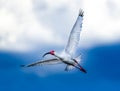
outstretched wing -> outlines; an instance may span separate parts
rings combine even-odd
[[[61,63],[61,61],[55,58],[54,59],[50,59],[42,61],[37,62],[27,65],[22,65],[22,67],[29,67],[42,65],[49,64],[54,64]]]
[[[84,13],[81,9],[79,12],[79,15],[71,31],[67,45],[65,49],[65,52],[70,55],[74,55],[75,52],[79,42],[80,37],[80,33],[82,28],[83,14]]]

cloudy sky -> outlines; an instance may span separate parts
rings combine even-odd
[[[120,91],[120,41],[120,0],[0,0],[0,91],[44,91],[78,91]],[[87,70],[87,74],[84,74],[77,69],[67,72],[64,71],[66,65],[56,65],[48,66],[48,65],[41,67],[41,66],[30,68],[23,69],[19,66],[22,64],[28,64],[40,60],[43,53],[52,49],[59,51],[65,46],[70,32],[76,20],[80,8],[84,9],[84,13],[83,28],[81,34],[80,44],[76,54],[82,53],[82,60],[80,64]]]
[[[102,44],[118,42],[120,37],[120,30],[119,32],[120,26],[119,27],[120,21],[120,1],[118,0],[66,0],[56,0],[58,1],[52,0],[0,0],[0,50],[22,51],[26,51],[35,49],[38,45],[43,48],[44,45],[53,45],[62,47],[66,44],[67,40],[68,37],[72,27],[77,17],[80,8],[82,8],[84,11],[83,32],[82,30],[80,45],[82,47],[90,47],[98,44]]]

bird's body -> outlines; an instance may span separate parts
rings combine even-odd
[[[84,11],[80,10],[79,13],[78,17],[71,31],[68,41],[67,45],[61,55],[58,54],[54,51],[53,50],[44,54],[43,57],[48,54],[50,54],[54,56],[56,58],[44,60],[37,62],[27,65],[23,66],[26,67],[30,67],[39,65],[48,64],[52,64],[63,63],[67,65],[65,69],[67,71],[70,69],[75,67],[76,68],[80,70],[81,70],[81,71],[86,73],[86,72],[79,63],[81,59],[80,56],[81,58],[81,54],[79,57],[73,58],[72,56],[75,54],[76,50],[77,47],[79,42],[81,29],[82,28],[83,12]]]

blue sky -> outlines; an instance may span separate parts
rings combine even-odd
[[[80,51],[83,53],[83,62],[82,64],[87,71],[89,73],[85,74],[83,73],[78,70],[74,70],[70,72],[66,72],[62,71],[58,72],[51,71],[51,70],[55,70],[59,71],[59,70],[54,68],[50,70],[49,67],[53,67],[51,66],[50,66],[46,68],[38,67],[38,69],[35,68],[25,69],[20,68],[21,63],[22,64],[26,64],[31,62],[38,58],[41,52],[39,51],[40,52],[23,53],[5,52],[1,52],[0,55],[0,60],[1,58],[0,65],[0,90],[3,91],[16,91],[27,90],[31,91],[38,90],[42,90],[46,91],[51,90],[55,91],[58,90],[58,91],[65,90],[73,91],[74,90],[81,90],[86,91],[90,90],[95,91],[102,91],[100,90],[107,91],[105,90],[114,91],[119,91],[120,89],[119,85],[120,83],[120,65],[119,67],[120,61],[119,63],[120,57],[119,58],[120,48],[120,44],[113,44],[111,45],[99,46],[91,48],[92,49],[84,49]],[[47,72],[51,72],[53,73],[42,75],[40,75],[41,71],[42,70]],[[39,74],[35,73],[36,69],[38,73],[39,71],[40,73]],[[64,68],[61,68],[61,70],[64,70]]]
[[[13,91],[30,90],[28,91],[41,90],[46,91],[51,90],[56,91],[67,90],[71,91],[76,90],[89,91],[87,90],[96,91],[120,91],[120,68],[119,63],[120,65],[120,59],[119,55],[120,51],[120,41],[119,43],[120,35],[120,25],[119,27],[120,21],[120,0],[73,0],[75,1],[69,0],[56,0],[58,1],[50,0],[17,0],[19,1],[13,0],[1,0],[0,3],[1,7],[0,8],[0,91]],[[27,64],[40,60],[42,55],[46,52],[50,50],[55,50],[59,52],[63,49],[66,44],[70,31],[77,17],[80,7],[84,10],[83,30],[81,33],[80,44],[76,54],[82,53],[82,60],[81,65],[86,69],[88,73],[86,75],[78,70],[74,69],[73,71],[67,72],[64,71],[64,65],[50,66],[35,67],[26,69],[21,68],[20,65]]]

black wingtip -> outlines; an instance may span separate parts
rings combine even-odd
[[[83,17],[84,16],[84,12],[81,8],[79,11],[79,16]]]

